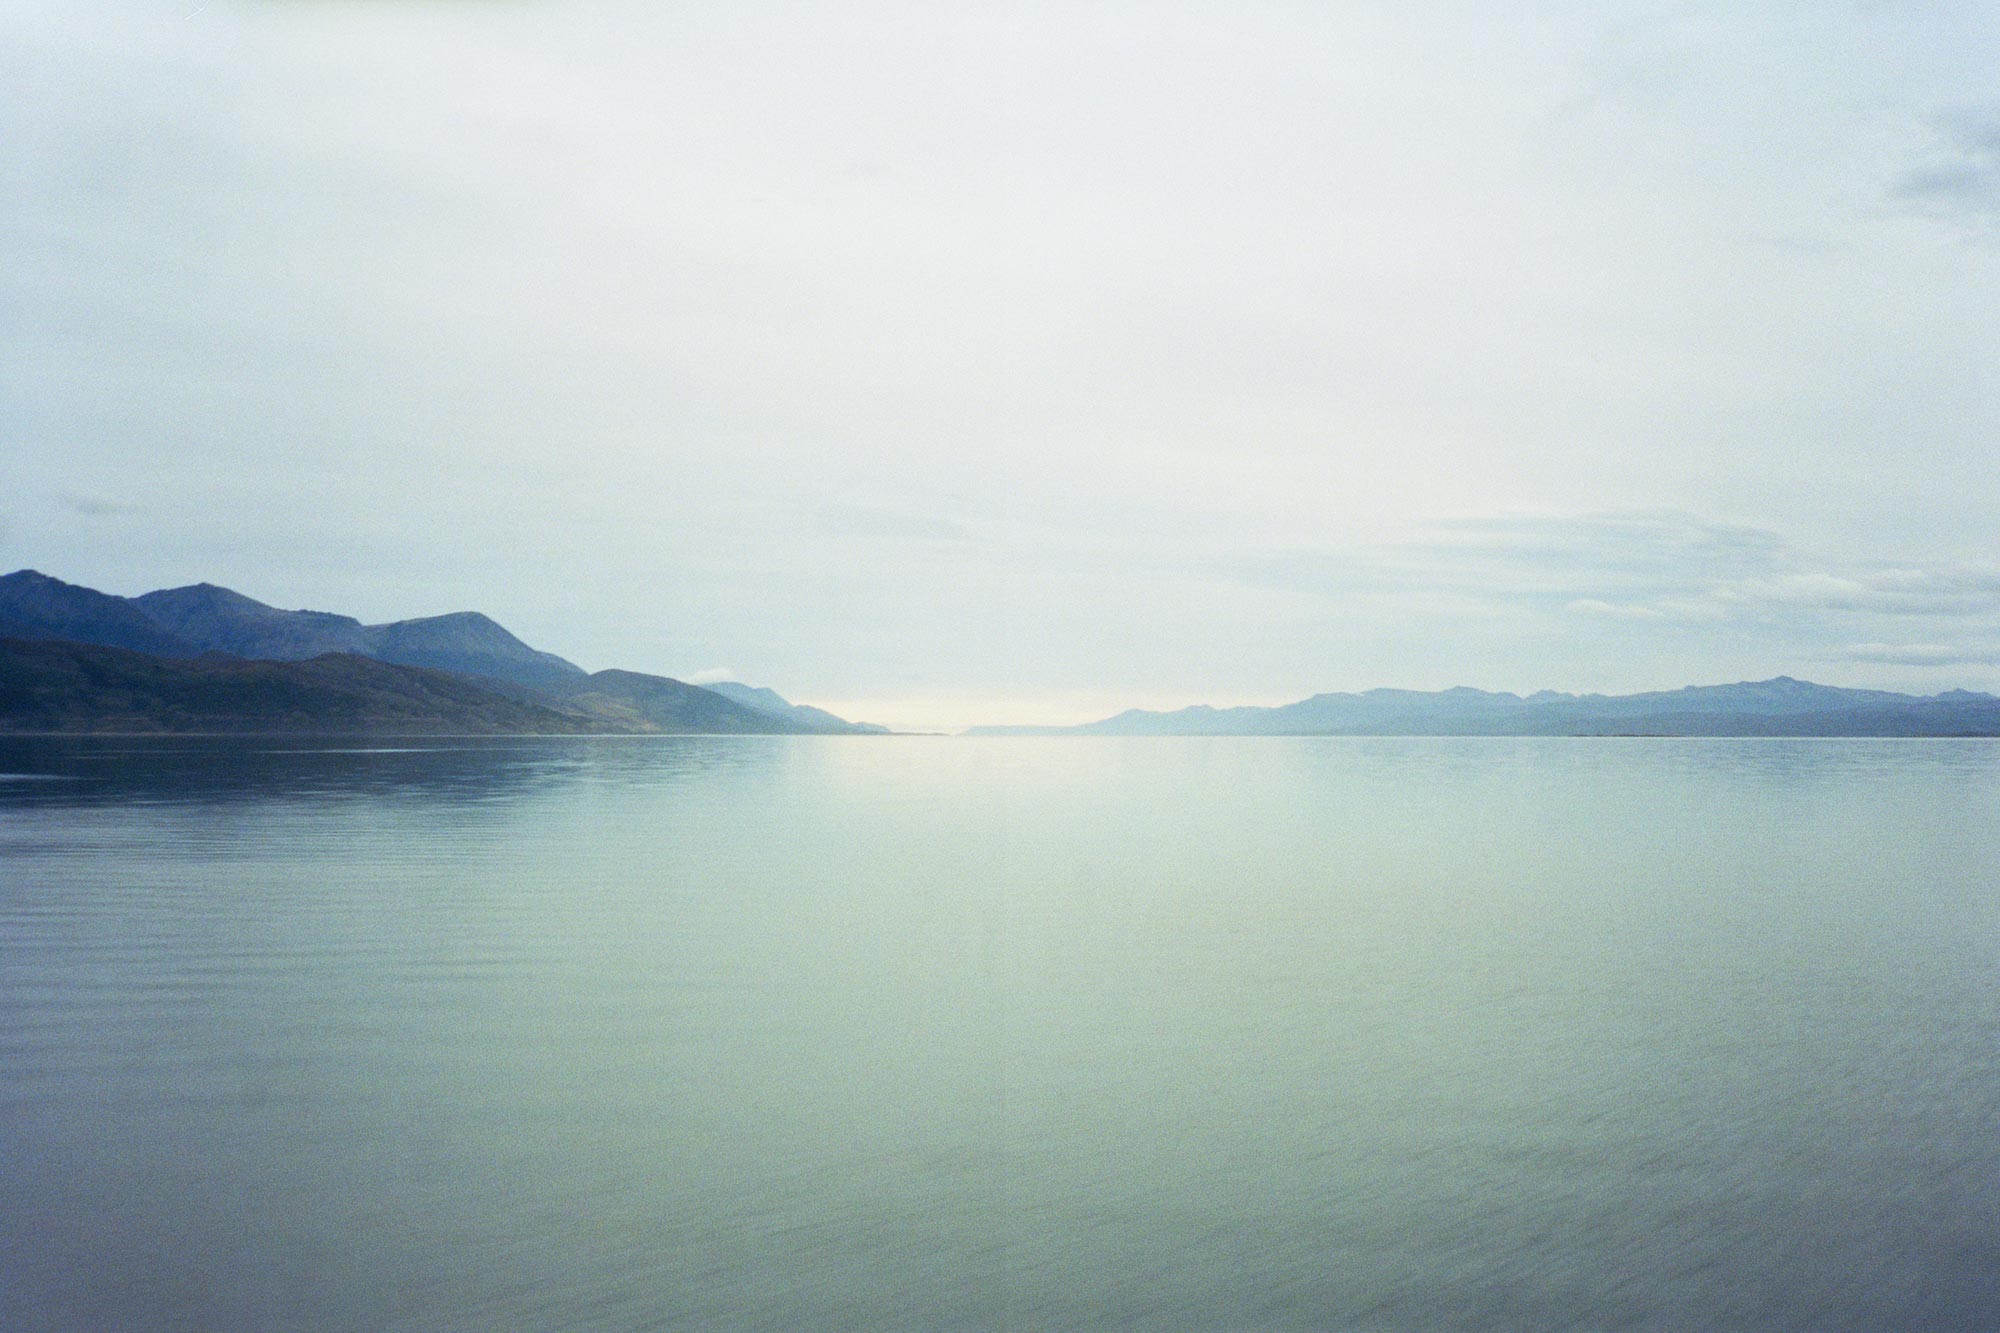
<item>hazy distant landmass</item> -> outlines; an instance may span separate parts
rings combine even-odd
[[[812,728],[829,730],[858,729],[875,734],[885,734],[888,728],[859,723],[849,723],[824,710],[807,705],[794,704],[769,688],[749,686],[736,682],[715,682],[703,687],[757,711],[786,718]]]
[[[884,730],[790,703],[771,691],[738,686],[758,698],[755,705],[675,679],[616,669],[590,673],[556,655],[534,649],[483,614],[467,612],[373,625],[330,612],[282,610],[206,582],[123,599],[26,569],[0,578],[0,731],[256,731],[387,732],[876,734]]]
[[[1497,736],[2000,736],[2000,697],[1958,689],[1931,696],[1827,686],[1782,676],[1770,680],[1623,695],[1577,694],[1543,691],[1525,696],[1462,687],[1434,692],[1391,689],[1322,694],[1286,706],[1217,708],[1201,705],[1170,712],[1130,710],[1100,721],[1072,727],[979,727],[969,735],[1225,736],[1376,735]]]
[[[886,729],[863,723],[851,723],[819,710],[798,708],[796,716],[747,706],[717,690],[649,674],[611,668],[573,680],[546,695],[565,705],[606,721],[639,730],[730,732],[769,732],[787,734],[886,734]]]

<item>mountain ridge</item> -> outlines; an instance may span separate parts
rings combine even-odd
[[[858,731],[868,734],[886,734],[889,729],[868,723],[848,722],[825,710],[808,705],[794,703],[768,687],[749,686],[737,681],[710,682],[703,687],[755,710],[795,721],[815,729]]]
[[[73,641],[0,638],[0,733],[261,734],[580,734],[602,729],[593,720],[501,694],[461,674],[396,665],[352,653],[331,653],[296,662],[245,659],[219,654],[177,659]]]
[[[532,648],[483,612],[462,611],[370,625],[338,613],[277,608],[217,584],[197,583],[124,598],[23,569],[0,579],[0,729],[123,729],[361,728],[466,726],[486,731],[772,734],[876,734],[883,730],[802,706],[758,707],[667,677],[618,669],[590,673],[561,657]],[[134,653],[156,660],[151,668],[84,649]],[[465,685],[446,690],[422,673],[450,675]],[[245,662],[295,670],[242,672]],[[29,643],[64,645],[76,651],[34,650]],[[388,669],[388,674],[354,665],[363,661]]]
[[[354,653],[329,653],[298,661],[240,658],[217,652],[179,659],[66,640],[0,638],[0,734],[128,733],[133,734],[500,734],[555,735],[680,734],[818,734],[683,682],[633,672],[601,671],[568,696],[449,671],[401,665]]]
[[[1930,696],[1822,685],[1784,675],[1763,680],[1616,695],[1539,691],[1527,696],[1461,686],[1439,691],[1377,689],[1355,693],[1321,693],[1287,705],[1216,708],[1205,704],[1169,711],[1130,709],[1098,721],[1070,727],[975,727],[969,735],[1278,736],[1323,735],[1533,736],[1537,735],[1832,736],[2000,736],[2000,697],[1959,689]]]
[[[23,569],[0,577],[0,635],[23,640],[70,640],[169,657],[196,657],[205,649],[159,623],[128,599],[66,582],[32,569]]]
[[[351,616],[319,611],[279,609],[218,585],[200,583],[143,594],[128,600],[167,630],[202,647],[242,657],[269,660],[301,660],[331,652],[350,652],[397,664],[456,671],[529,685],[548,685],[585,676],[583,669],[555,655],[531,648],[483,613],[467,611],[368,625]]]

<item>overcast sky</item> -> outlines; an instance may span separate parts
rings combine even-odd
[[[1268,703],[1379,685],[1623,691],[1779,675],[1920,690],[2000,687],[2000,8],[1977,3],[770,4],[11,0],[0,8],[0,561],[124,594],[208,579],[272,603],[388,619],[474,608],[583,665],[746,679],[841,712],[906,726],[1086,719],[1129,705]]]

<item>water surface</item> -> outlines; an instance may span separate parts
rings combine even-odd
[[[649,738],[450,741],[0,741],[0,1328],[14,1329],[1269,1328],[2000,1328],[2000,746],[1984,741]]]

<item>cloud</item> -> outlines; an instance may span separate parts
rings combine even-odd
[[[1769,554],[1787,545],[1778,532],[1735,522],[1721,522],[1672,508],[1647,508],[1643,510],[1608,510],[1578,514],[1502,514],[1452,520],[1442,525],[1442,542],[1456,546],[1477,546],[1498,552],[1561,552],[1583,548],[1655,553],[1664,550]]]
[[[0,297],[0,414],[62,447],[29,449],[8,479],[18,561],[132,589],[210,577],[389,618],[428,606],[477,606],[577,659],[647,669],[748,659],[756,677],[832,694],[1363,686],[1453,674],[1596,688],[1811,661],[1851,643],[1959,642],[1983,593],[1883,579],[1870,558],[1940,575],[1945,557],[1994,562],[1996,269],[1961,262],[1853,207],[1858,187],[1885,209],[1992,218],[2000,102],[1978,57],[1999,22],[1990,7],[1953,15],[1611,14],[1601,5],[1484,13],[1462,6],[1141,7],[944,8],[935,20],[877,6],[729,6],[696,22],[674,5],[215,5],[187,10],[22,0],[0,22],[22,78],[0,82],[11,196]],[[1545,113],[1581,88],[1596,97],[1560,125]]]
[[[1429,545],[1432,550],[1522,565],[1646,574],[1681,574],[1694,567],[1710,573],[1768,567],[1787,550],[1786,538],[1766,529],[1710,520],[1678,510],[1633,510],[1564,515],[1499,516],[1461,519],[1445,524]]]
[[[1634,511],[1551,517],[1476,519],[1449,525],[1443,538],[1423,548],[1439,576],[1487,585],[1502,595],[1532,596],[1570,590],[1562,608],[1573,613],[1629,618],[1715,618],[1752,612],[1859,613],[1892,616],[1980,616],[2000,613],[2000,568],[1955,563],[1878,565],[1850,562],[1801,548],[1773,530],[1709,520],[1679,511]]]
[[[57,496],[59,503],[72,512],[86,517],[105,517],[135,515],[145,513],[145,505],[87,493],[67,492]]]
[[[1567,603],[1564,609],[1573,613],[1627,619],[1664,619],[1668,613],[1662,609],[1652,606],[1625,604],[1615,604],[1593,598],[1581,598]]]
[[[1896,568],[1856,571],[1817,571],[1790,573],[1776,578],[1745,580],[1717,587],[1712,594],[1720,602],[1747,606],[1905,615],[1958,615],[2000,612],[2000,570],[1952,566],[1928,568]]]
[[[1689,625],[1754,619],[1770,626],[1833,628],[1865,617],[1953,619],[1965,625],[2000,616],[2000,568],[1958,563],[1870,565],[1803,548],[1770,529],[1717,521],[1678,511],[1632,511],[1566,515],[1470,518],[1444,523],[1416,541],[1339,549],[1263,553],[1224,562],[1228,578],[1350,605],[1370,598],[1446,600],[1460,608],[1511,608],[1597,620]]]
[[[1890,665],[1929,666],[2000,665],[2000,641],[1981,644],[1952,644],[1930,643],[1906,644],[1866,643],[1850,645],[1841,651],[1840,656],[1851,661]]]
[[[1484,599],[1540,602],[1582,613],[1659,617],[1693,609],[1693,603],[1718,584],[1781,572],[1787,566],[1789,547],[1784,537],[1765,529],[1708,520],[1684,512],[1647,510],[1566,515],[1473,517],[1447,521],[1408,541],[1340,549],[1260,553],[1226,562],[1232,576],[1250,584],[1333,594],[1443,592]]]
[[[1923,215],[1957,220],[1984,228],[2000,226],[2000,107],[1958,113],[1938,123],[1939,142],[1929,162],[1901,174],[1891,187],[1891,197],[1907,209]]]

